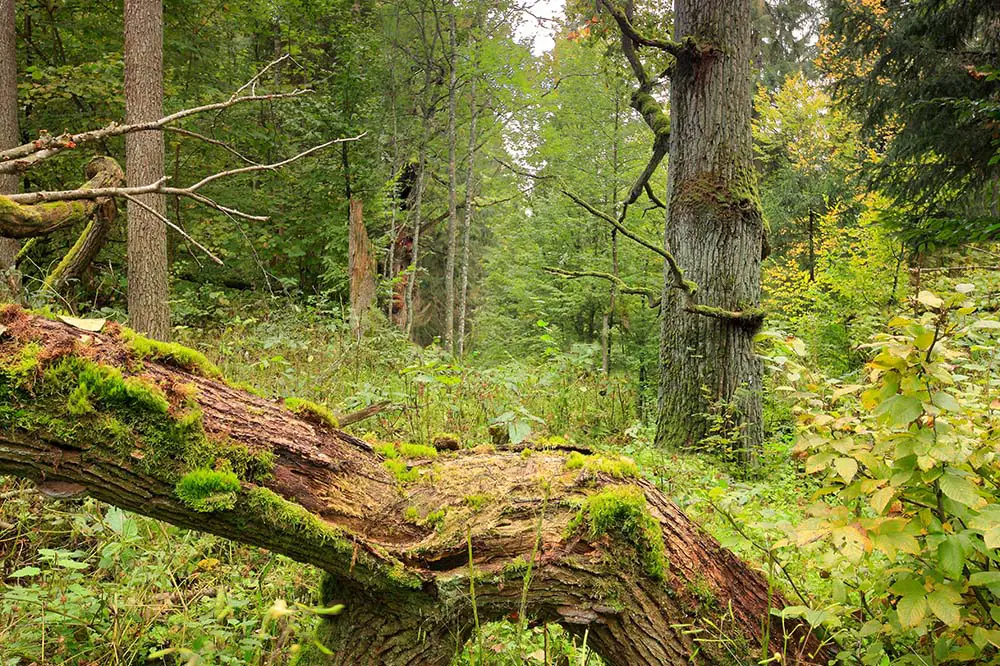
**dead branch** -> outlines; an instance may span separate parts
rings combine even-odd
[[[178,131],[167,126],[194,115],[223,110],[236,105],[257,101],[270,101],[295,97],[310,93],[311,89],[299,89],[284,93],[256,94],[256,83],[265,72],[289,57],[285,55],[268,64],[249,81],[238,89],[228,100],[182,110],[153,121],[122,125],[114,122],[103,128],[73,134],[64,133],[57,136],[44,131],[33,141],[0,152],[0,174],[24,172],[45,159],[87,143],[99,142],[110,138],[141,131]],[[240,94],[249,87],[252,91],[247,95]]]

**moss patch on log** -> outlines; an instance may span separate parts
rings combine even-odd
[[[309,400],[292,397],[284,399],[284,406],[291,411],[309,420],[335,429],[339,428],[339,422],[332,412],[325,406]]]
[[[120,328],[120,337],[128,349],[139,359],[148,359],[160,362],[207,378],[222,379],[222,372],[202,353],[179,344],[154,340],[141,335],[125,327]]]
[[[192,509],[199,512],[208,512],[232,509],[235,505],[238,493],[241,487],[238,477],[230,470],[197,469],[185,474],[175,486],[175,493],[179,499]]]
[[[657,520],[650,514],[644,494],[639,487],[628,485],[609,486],[585,499],[577,515],[570,523],[568,528],[571,532],[585,526],[588,538],[596,539],[604,535],[612,536],[617,542],[626,544],[634,548],[642,563],[644,572],[656,580],[663,580],[669,565],[665,551],[661,526]]]
[[[0,359],[0,393],[5,399],[0,411],[0,427],[57,437],[86,451],[95,445],[108,445],[141,472],[175,483],[190,470],[217,467],[220,460],[241,479],[256,482],[268,477],[274,465],[273,452],[252,450],[231,440],[211,441],[204,431],[201,412],[190,394],[174,405],[151,378],[140,375],[125,376],[119,368],[99,363],[85,356],[87,348],[60,353],[44,349],[38,342],[28,342],[14,353]]]
[[[567,458],[565,464],[566,469],[571,470],[578,469],[594,473],[604,473],[617,479],[638,478],[640,474],[639,469],[635,462],[629,458],[622,456],[588,455],[573,451]]]

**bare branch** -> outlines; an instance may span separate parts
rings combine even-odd
[[[219,179],[236,175],[268,170],[274,171],[321,150],[336,144],[358,140],[366,136],[367,131],[357,136],[332,140],[308,149],[280,162],[263,165],[255,165],[219,172],[206,177],[194,184],[184,189],[189,192],[196,191],[205,185]]]
[[[212,260],[219,265],[224,265],[223,261],[204,246],[199,243],[195,240],[182,229],[156,210],[135,197],[127,194],[122,196],[129,201],[134,203],[148,212],[152,214],[165,224],[176,231],[184,238],[206,254]]]
[[[246,157],[228,144],[222,141],[182,128],[169,126],[163,128],[163,131],[174,133],[194,138],[202,142],[218,146],[247,163],[253,165],[257,165],[258,163]]]
[[[215,173],[188,187],[167,187],[168,177],[164,177],[153,183],[141,186],[125,187],[83,188],[70,190],[33,192],[7,196],[7,199],[17,204],[32,205],[44,203],[90,200],[107,197],[131,198],[143,194],[157,193],[166,195],[187,197],[209,207],[231,215],[254,221],[268,221],[268,217],[248,214],[236,209],[224,206],[196,191],[205,185],[225,177],[260,171],[274,171],[325,148],[339,143],[358,140],[367,134],[363,133],[358,136],[333,140],[310,148],[277,163],[262,165],[253,165]],[[43,230],[40,235],[48,232]]]
[[[179,131],[175,128],[167,128],[173,123],[194,115],[221,110],[240,104],[249,102],[275,100],[296,97],[313,92],[309,89],[299,89],[286,93],[256,94],[256,83],[264,73],[290,56],[286,55],[268,64],[235,92],[228,100],[182,110],[153,121],[122,125],[114,122],[104,128],[73,134],[66,133],[56,136],[44,131],[33,141],[0,152],[0,174],[24,172],[39,162],[80,145],[140,131]],[[193,132],[178,132],[196,136],[211,143],[216,143]],[[247,87],[251,90],[249,95],[240,95]]]

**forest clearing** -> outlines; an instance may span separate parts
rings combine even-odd
[[[251,665],[524,666],[1000,664],[1000,7],[995,0],[350,0],[207,1],[0,0],[0,666]]]

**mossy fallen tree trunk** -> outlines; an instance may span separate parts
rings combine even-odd
[[[440,453],[426,446],[375,447],[337,429],[323,410],[303,401],[289,402],[290,409],[227,384],[203,357],[182,347],[151,342],[110,324],[98,334],[6,306],[0,314],[0,472],[31,478],[45,490],[65,495],[79,492],[152,517],[273,550],[326,570],[325,602],[345,604],[345,611],[326,624],[326,644],[335,654],[325,664],[447,665],[473,628],[472,581],[480,623],[517,614],[531,563],[525,611],[532,620],[557,622],[580,635],[587,629],[589,645],[613,665],[688,664],[695,653],[700,664],[732,663],[731,654],[754,660],[764,652],[784,654],[785,663],[825,663],[816,640],[802,625],[777,622],[767,611],[784,603],[761,576],[704,534],[625,460],[541,452],[528,455],[482,449]],[[761,643],[765,625],[770,645]]]

